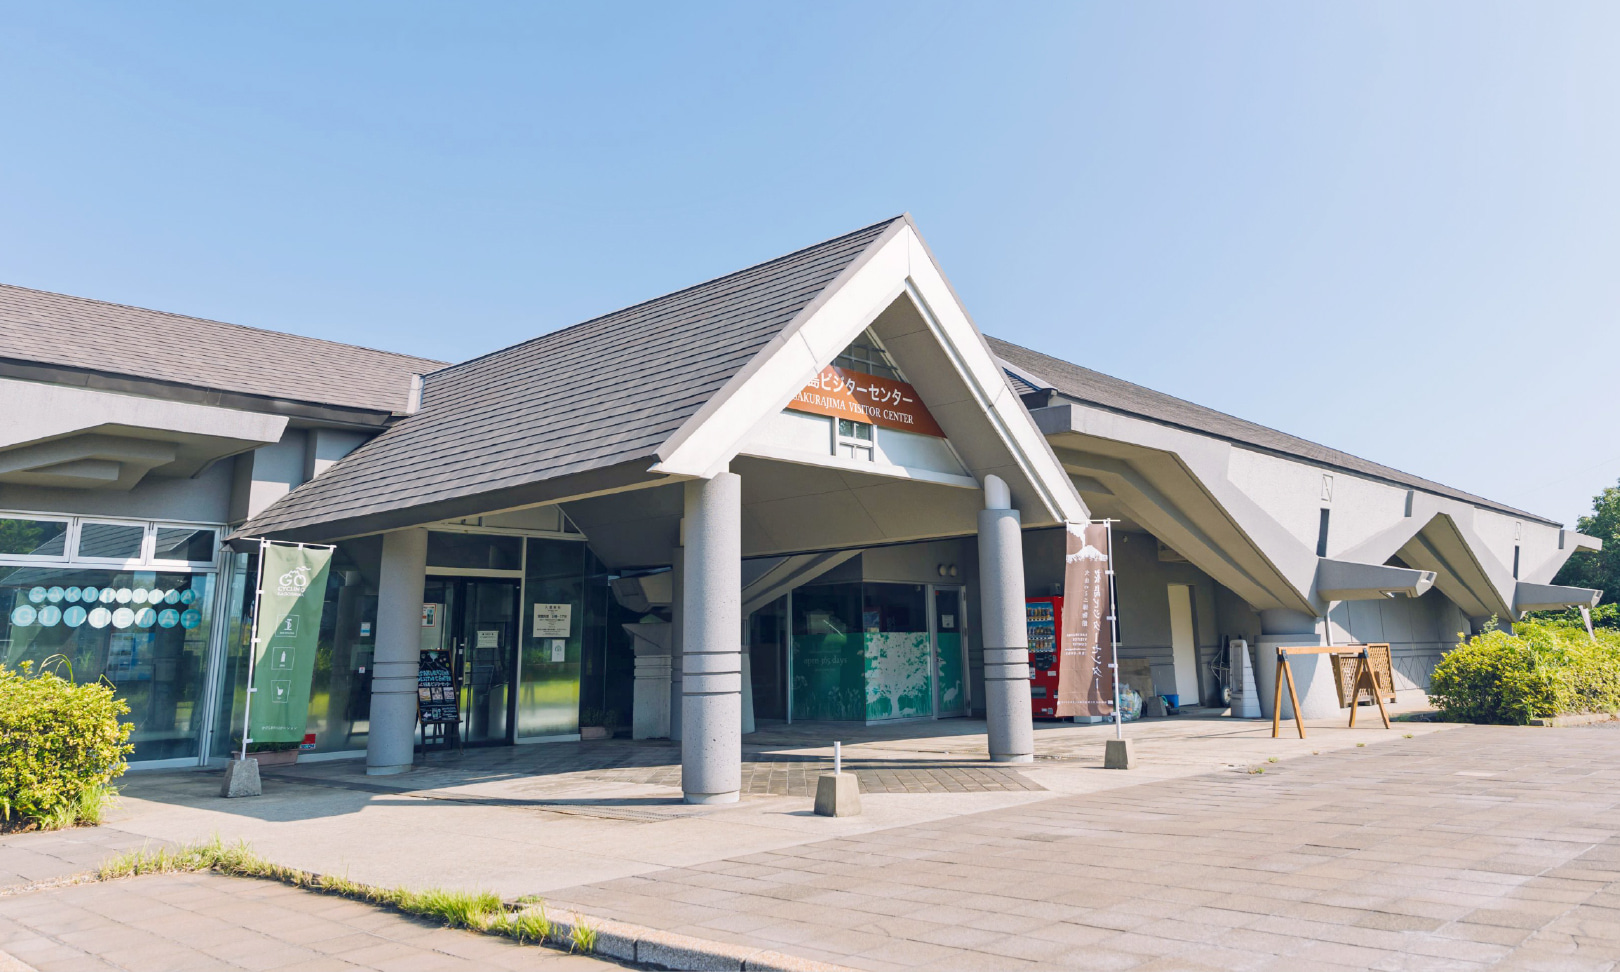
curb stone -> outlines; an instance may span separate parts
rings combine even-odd
[[[561,939],[568,939],[577,923],[596,931],[594,954],[680,972],[853,972],[846,967],[798,957],[758,947],[721,942],[668,932],[620,921],[592,919],[572,911],[546,912]]]

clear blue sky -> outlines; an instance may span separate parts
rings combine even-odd
[[[749,4],[0,3],[0,281],[459,360],[910,210],[983,330],[1064,358],[1569,523],[1620,473],[1614,364],[1620,351],[1620,4],[1448,3]]]

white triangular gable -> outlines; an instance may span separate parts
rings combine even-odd
[[[1022,403],[1006,383],[1000,367],[908,217],[894,223],[660,448],[655,473],[706,478],[726,469],[762,420],[779,413],[812,378],[892,305],[903,298],[915,308],[916,326],[909,332],[880,336],[960,453],[969,475],[979,481],[991,473],[1007,481],[1026,524],[1035,525],[1087,519],[1086,507]],[[924,359],[931,363],[923,375],[916,364]]]

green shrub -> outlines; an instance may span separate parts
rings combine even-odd
[[[1446,654],[1432,674],[1429,695],[1447,719],[1457,721],[1498,724],[1527,724],[1531,719],[1578,713],[1620,713],[1620,631],[1598,629],[1595,643],[1582,627],[1522,620],[1511,634],[1492,625]]]
[[[53,829],[81,823],[98,824],[104,803],[116,793],[111,782],[125,771],[124,756],[134,748],[127,742],[132,727],[118,718],[129,711],[126,701],[115,698],[113,686],[105,683],[76,684],[51,672],[33,673],[26,664],[20,669],[0,668],[0,819],[7,823]]]

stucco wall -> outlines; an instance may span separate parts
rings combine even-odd
[[[1419,598],[1398,597],[1336,603],[1329,614],[1333,643],[1389,643],[1397,690],[1427,689],[1432,669],[1444,653],[1457,645],[1459,632],[1468,630],[1468,621],[1459,608],[1437,590],[1432,589]]]
[[[128,492],[104,489],[67,489],[0,484],[0,509],[17,511],[213,523],[226,523],[232,487],[232,461],[228,459],[213,465],[194,478],[166,478],[149,475]]]

